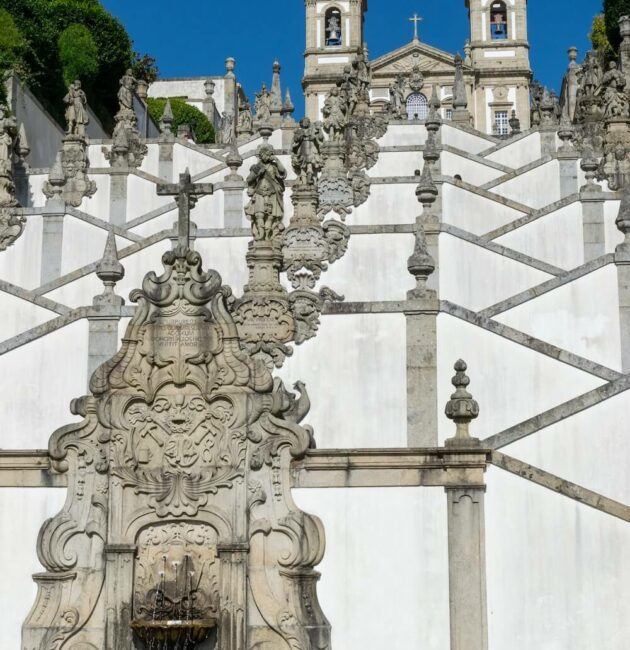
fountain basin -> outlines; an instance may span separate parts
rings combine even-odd
[[[131,622],[131,627],[142,642],[150,648],[152,642],[159,642],[160,649],[169,650],[194,650],[196,645],[206,640],[217,625],[216,619],[209,618],[205,619],[181,620],[135,620]]]

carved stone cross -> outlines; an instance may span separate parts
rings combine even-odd
[[[188,167],[186,171],[179,176],[179,182],[176,184],[163,184],[157,186],[157,194],[163,196],[175,196],[178,207],[178,246],[189,247],[190,239],[190,212],[194,207],[199,196],[208,195],[213,194],[213,184],[209,183],[205,183],[197,184],[193,183]]]
[[[414,23],[414,40],[419,40],[418,29],[418,23],[422,22],[424,18],[420,17],[416,12],[413,17],[409,18],[409,21]]]

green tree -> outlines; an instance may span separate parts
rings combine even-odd
[[[604,0],[603,4],[604,8],[605,23],[608,40],[614,52],[617,52],[621,41],[618,22],[620,17],[624,15],[630,15],[630,0]]]
[[[171,126],[172,131],[176,136],[178,127],[183,124],[188,124],[192,127],[195,137],[196,142],[200,144],[207,144],[215,142],[215,134],[213,126],[204,113],[195,107],[187,104],[185,100],[180,98],[171,98],[170,101],[173,114],[173,122]],[[162,98],[148,98],[147,101],[149,113],[151,117],[156,124],[160,122],[167,100]]]
[[[97,46],[90,32],[84,25],[74,24],[66,28],[60,35],[58,40],[60,61],[61,61],[63,78],[66,85],[72,83],[75,79],[79,79],[91,87],[91,83],[99,69]]]
[[[156,64],[156,59],[146,54],[142,55],[135,51],[133,55],[132,72],[136,80],[142,80],[152,84],[159,76],[159,70]]]
[[[591,31],[589,35],[593,48],[597,53],[603,63],[614,56],[614,51],[609,41],[606,29],[605,18],[604,14],[600,14],[594,18]]]
[[[0,8],[0,102],[6,101],[6,91],[4,83],[5,75],[11,70],[15,70],[19,72],[21,67],[21,56],[25,47],[25,42],[16,24],[9,12]]]

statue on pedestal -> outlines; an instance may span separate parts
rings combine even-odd
[[[298,129],[296,129],[292,145],[292,162],[293,168],[298,177],[300,183],[305,184],[312,184],[322,166],[322,162],[321,147],[324,141],[322,130],[320,123],[312,123],[308,117],[304,117],[300,122]]]
[[[77,80],[68,87],[68,91],[64,99],[66,106],[65,116],[67,123],[67,135],[72,136],[85,137],[85,128],[89,121],[87,106],[87,100],[85,92],[81,89],[81,81]]]
[[[347,105],[341,96],[339,87],[335,86],[331,90],[325,101],[322,113],[324,117],[324,129],[329,136],[331,141],[338,143],[343,140],[347,121]]]
[[[269,122],[271,118],[271,95],[267,89],[265,84],[263,83],[260,93],[256,93],[256,98],[254,107],[256,114],[256,119],[258,122],[263,124]]]

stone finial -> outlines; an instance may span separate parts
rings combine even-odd
[[[21,122],[19,126],[17,139],[15,147],[15,150],[21,163],[24,164],[26,159],[30,153],[31,150],[28,142],[26,130],[23,122]]]
[[[273,117],[274,116],[282,113],[283,109],[282,92],[280,75],[281,67],[279,61],[275,60],[273,64],[273,69],[272,82],[270,94],[271,94],[270,101],[270,109]]]
[[[167,99],[159,125],[160,130],[162,135],[168,137],[172,137],[171,125],[173,124],[174,118],[170,101],[170,99]]]
[[[230,174],[226,176],[226,180],[237,181],[241,181],[244,179],[238,173],[238,169],[242,166],[243,160],[236,146],[233,146],[228,154],[226,158],[226,163],[230,170]]]
[[[472,51],[471,43],[469,39],[466,39],[464,46],[464,64],[468,66],[472,65],[472,59],[471,55]]]
[[[204,83],[204,88],[206,95],[207,98],[212,98],[214,94],[215,90],[215,81],[211,79],[207,79]]]
[[[440,100],[438,96],[437,85],[433,83],[432,92],[429,102],[429,109],[425,123],[425,127],[430,134],[435,134],[438,132],[442,122],[440,114],[441,104]]]
[[[62,166],[61,153],[58,152],[54,163],[49,173],[48,179],[44,184],[43,192],[48,198],[48,203],[54,203],[63,202],[62,196],[64,187],[66,183],[66,177]]]
[[[234,71],[236,63],[235,59],[232,57],[227,57],[225,61],[226,73],[226,77],[234,77]]]
[[[289,88],[287,87],[285,95],[285,98],[283,106],[283,113],[287,121],[293,121],[293,114],[295,111],[295,105],[293,104]]]
[[[124,267],[119,261],[117,247],[114,232],[110,230],[107,239],[103,255],[101,259],[96,266],[96,275],[104,284],[107,288],[111,288],[124,277],[125,273]]]
[[[429,131],[424,147],[423,152],[423,157],[424,161],[430,165],[433,170],[435,170],[435,166],[440,157],[440,151],[436,143],[436,138],[433,132]]]
[[[572,152],[576,149],[574,148],[573,141],[575,134],[573,126],[567,116],[563,114],[558,131],[558,136],[562,143],[558,151],[565,153]]]
[[[436,292],[427,288],[427,281],[429,277],[435,270],[435,261],[428,251],[425,229],[419,218],[416,223],[414,251],[408,259],[407,266],[409,273],[415,277],[416,281],[416,287],[406,293],[409,300],[429,298],[436,298]]]
[[[574,46],[571,46],[568,50],[569,66],[571,67],[577,64],[578,48]]]
[[[430,166],[427,162],[423,167],[422,174],[420,175],[419,182],[415,190],[418,201],[422,204],[424,213],[429,212],[438,195],[438,191],[432,177]]]
[[[618,230],[622,232],[624,236],[624,241],[618,245],[615,249],[617,253],[630,253],[630,184],[628,184],[623,188],[622,197],[617,218],[615,222]]]
[[[455,375],[452,379],[452,383],[455,388],[455,392],[451,396],[445,407],[445,415],[456,423],[456,432],[455,436],[446,440],[446,446],[479,446],[479,440],[470,436],[469,429],[469,425],[472,420],[478,417],[479,413],[479,406],[472,396],[467,390],[470,380],[466,374],[467,364],[461,359],[454,364]]]
[[[454,109],[466,109],[468,103],[463,72],[463,62],[461,57],[458,53],[454,58],[455,68],[455,74],[453,90],[453,105]]]
[[[583,148],[582,159],[580,164],[581,170],[585,173],[586,183],[580,189],[581,192],[600,192],[602,189],[601,185],[595,182],[596,175],[599,167],[599,164],[595,156],[592,146],[586,142]]]
[[[624,42],[628,42],[630,39],[630,15],[624,15],[620,17],[618,22],[620,30],[620,34]]]

